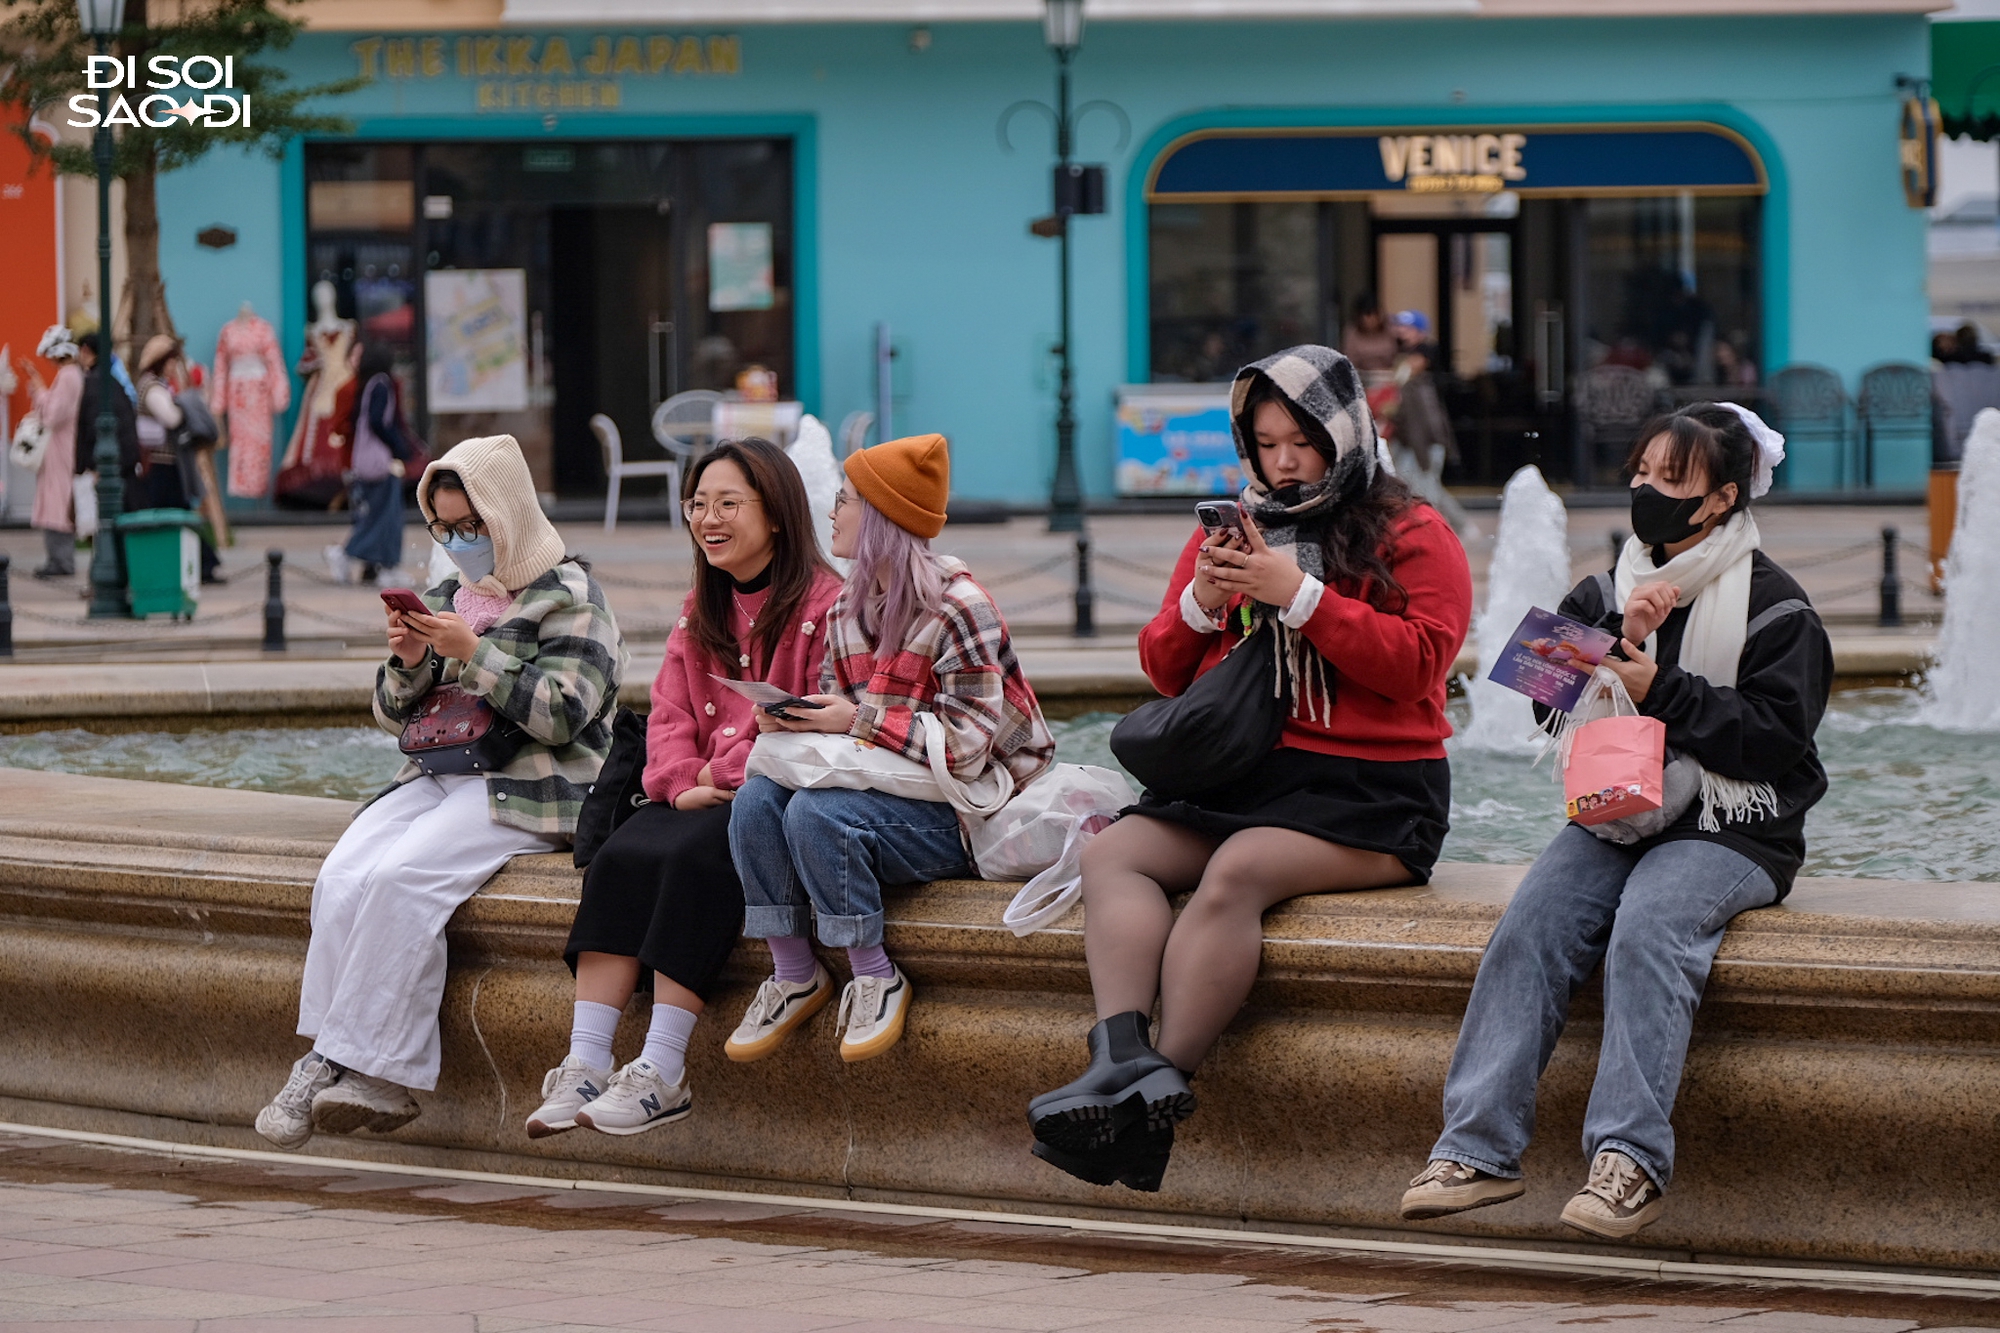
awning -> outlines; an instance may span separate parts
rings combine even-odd
[[[1754,149],[1736,132],[1717,125],[1680,123],[1629,127],[1505,125],[1410,128],[1265,129],[1200,131],[1177,142],[1161,155],[1148,186],[1148,199],[1158,202],[1357,198],[1383,192],[1438,193],[1490,193],[1506,190],[1528,195],[1761,194],[1767,189],[1766,174]]]
[[[1932,95],[1939,105],[1944,133],[1956,137],[1969,134],[1976,139],[1992,139],[2000,128],[2000,71],[1982,80],[1978,77],[1987,69],[2000,69],[2000,21],[1950,21],[1931,24]]]

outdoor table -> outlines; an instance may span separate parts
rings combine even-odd
[[[787,447],[796,436],[803,411],[803,404],[797,401],[759,402],[724,399],[714,405],[712,421],[715,440],[736,439],[753,436],[767,439],[781,447]]]

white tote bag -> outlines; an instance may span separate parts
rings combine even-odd
[[[825,789],[875,790],[920,801],[942,802],[946,799],[929,767],[886,748],[844,734],[775,731],[759,734],[745,766],[745,778],[762,776],[792,790]]]

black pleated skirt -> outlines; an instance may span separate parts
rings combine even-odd
[[[609,837],[586,869],[581,900],[564,955],[573,972],[580,952],[598,952],[638,958],[643,966],[641,988],[651,989],[651,973],[659,972],[706,1001],[741,933],[745,904],[728,845],[729,804],[682,812],[662,802],[637,808]]]
[[[1166,802],[1147,793],[1139,803],[1122,811],[1179,824],[1218,840],[1254,827],[1288,828],[1359,850],[1387,853],[1402,860],[1419,883],[1428,882],[1448,829],[1450,801],[1449,760],[1372,761],[1281,746],[1248,777],[1229,787]]]

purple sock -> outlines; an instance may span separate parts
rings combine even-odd
[[[803,984],[813,979],[817,962],[809,940],[802,937],[769,937],[766,941],[773,959],[775,976],[782,981],[795,984]]]
[[[894,969],[883,945],[878,944],[870,946],[848,947],[847,952],[851,968],[855,977],[870,976],[887,980],[894,976]]]

